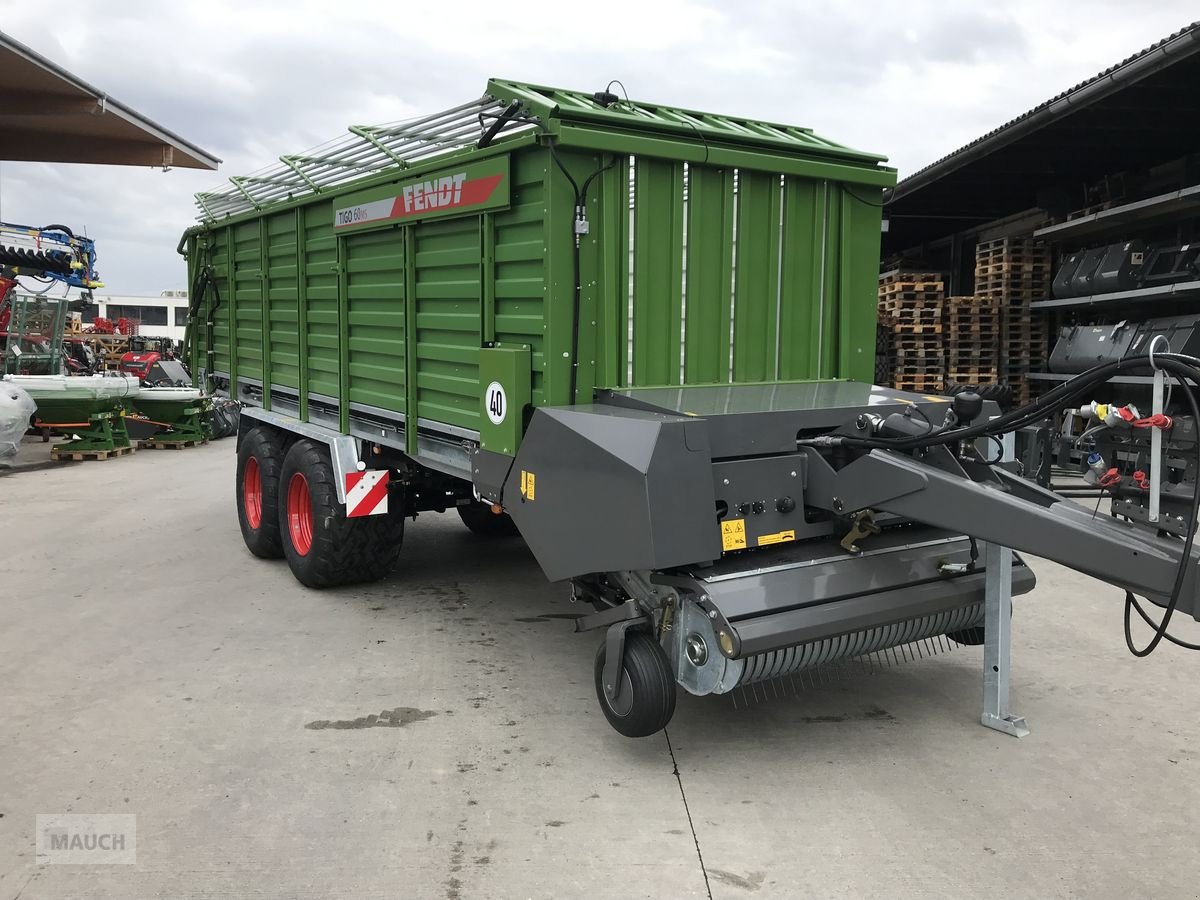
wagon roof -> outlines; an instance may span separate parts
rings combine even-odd
[[[518,134],[539,131],[558,136],[608,134],[656,138],[703,148],[717,147],[820,160],[861,169],[878,170],[885,157],[855,150],[821,137],[808,128],[680,108],[591,93],[492,78],[483,97],[432,115],[375,126],[351,126],[346,134],[301,154],[279,156],[278,162],[251,175],[230,177],[228,187],[195,195],[201,220],[212,221],[309,195],[317,194],[390,170],[401,169],[436,160],[477,144],[490,129],[494,140],[503,140]]]

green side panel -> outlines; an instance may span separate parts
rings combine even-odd
[[[233,226],[233,288],[231,292],[236,333],[236,370],[239,378],[262,379],[262,313],[263,278],[259,224],[257,220]]]
[[[332,224],[332,205],[327,201],[313,204],[304,208],[305,285],[309,392],[334,398],[339,396],[339,345],[337,246]]]
[[[512,158],[512,190],[510,208],[491,214],[494,244],[494,339],[499,346],[530,347],[532,371],[531,390],[534,405],[546,405],[545,376],[546,245],[543,237],[548,155],[543,152],[516,153]]]
[[[267,263],[266,282],[268,305],[270,372],[271,383],[293,388],[299,387],[299,345],[297,291],[296,216],[290,212],[281,212],[266,218],[267,248]]]
[[[732,171],[692,165],[688,171],[686,280],[685,285],[685,323],[684,382],[693,384],[727,382],[729,377],[733,252],[734,179]]]
[[[412,225],[415,245],[415,322],[410,325],[410,334],[414,336],[417,362],[416,412],[419,417],[473,429],[478,427],[480,404],[478,361],[481,337],[480,311],[482,299],[480,263],[480,216],[470,215],[465,217],[427,221]]]
[[[780,176],[743,170],[739,172],[734,290],[734,327],[733,380],[739,382],[767,381],[776,378],[776,344],[778,312],[780,213]]]
[[[821,309],[823,271],[821,261],[825,230],[824,217],[827,188],[825,183],[790,177],[784,181],[784,211],[780,297],[780,378],[790,380],[818,378],[824,353],[827,357],[829,347],[825,345]]]
[[[633,386],[680,384],[680,337],[682,322],[683,194],[683,164],[638,157],[635,175],[633,286]]]
[[[822,291],[818,298],[821,341],[820,346],[820,363],[817,374],[818,378],[837,378],[843,369],[837,353],[841,338],[841,319],[839,305],[842,299],[841,268],[841,254],[838,240],[841,227],[841,208],[838,202],[836,185],[826,183],[823,204],[824,237],[823,250],[816,258],[822,260]]]
[[[480,405],[479,429],[482,449],[514,457],[523,435],[526,407],[531,403],[531,354],[527,348],[484,348],[479,351]]]
[[[877,262],[881,250],[880,207],[864,202],[843,187],[839,186],[830,193],[836,197],[840,212],[841,227],[839,244],[841,251],[839,271],[840,290],[838,351],[839,357],[838,376],[869,383],[874,380],[874,364],[877,311]]]
[[[348,303],[349,401],[396,412],[405,412],[405,379],[404,236],[401,230],[392,228],[350,235],[345,239]]]
[[[595,385],[601,387],[624,387],[628,368],[629,339],[628,334],[629,264],[630,260],[629,243],[629,161],[624,157],[599,177],[599,202],[592,233],[595,258],[596,360]]]
[[[220,300],[219,304],[210,287],[206,300],[207,311],[213,311],[213,343],[214,353],[213,371],[229,374],[231,364],[230,341],[230,327],[232,304],[228,260],[228,228],[215,228],[208,234],[209,246],[206,257],[213,267]],[[208,331],[203,314],[197,328],[202,336]]]

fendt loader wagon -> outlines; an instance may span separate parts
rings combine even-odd
[[[596,692],[607,720],[622,734],[641,737],[665,727],[674,710],[677,683],[693,694],[717,693],[936,636],[976,642],[983,620],[984,569],[975,538],[1049,557],[1175,609],[1197,616],[1193,507],[1186,540],[1087,511],[995,466],[993,438],[1085,398],[1117,370],[1149,365],[1144,358],[1092,369],[1027,408],[1003,414],[971,392],[952,399],[872,386],[882,192],[896,179],[881,157],[849,149],[800,128],[493,79],[481,99],[436,115],[390,126],[350,128],[350,135],[198,198],[202,219],[181,240],[192,286],[188,354],[200,381],[245,403],[239,432],[236,501],[244,542],[257,557],[283,557],[304,586],[329,587],[383,577],[399,557],[405,517],[452,509],[479,535],[521,534],[547,576],[596,608],[580,626],[606,629],[595,663]],[[1155,364],[1182,377],[1196,362],[1162,353]],[[1011,590],[1028,592],[1034,576],[1018,558]]]

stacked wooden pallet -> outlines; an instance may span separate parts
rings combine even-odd
[[[940,392],[944,388],[946,359],[945,348],[944,283],[940,274],[907,272],[898,270],[881,275],[879,287],[879,322],[889,333],[888,359],[891,385],[899,389],[920,392]]]
[[[980,243],[976,249],[975,296],[993,301],[998,309],[999,337],[999,377],[1011,386],[1015,402],[1028,403],[1032,396],[1031,384],[1027,376],[1029,372],[1044,365],[1049,335],[1044,317],[1032,313],[1031,302],[1049,296],[1051,276],[1050,255],[1045,245],[1030,238],[1009,237]]]
[[[945,302],[947,313],[948,358],[947,383],[977,385],[995,383],[999,376],[1001,329],[1000,307],[996,300],[989,297],[961,296],[948,298]]]

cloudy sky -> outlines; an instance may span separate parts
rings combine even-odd
[[[904,176],[1196,19],[1195,0],[1158,0],[1154,5],[1098,0],[1087,4],[1029,0],[971,4],[928,0],[789,2],[647,0],[581,4],[554,2],[355,3],[186,0],[160,4],[122,0],[74,4],[62,15],[27,0],[0,0],[0,29],[104,91],[225,161],[218,173],[16,163],[0,163],[0,219],[30,224],[61,222],[84,229],[97,240],[98,262],[109,293],[157,294],[161,289],[186,287],[184,264],[173,252],[180,234],[195,218],[192,194],[334,137],[348,125],[391,121],[442,109],[478,97],[489,75],[594,91],[619,77],[633,98],[802,125],[855,148],[886,153]]]

